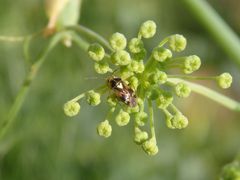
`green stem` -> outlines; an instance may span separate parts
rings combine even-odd
[[[76,102],[83,98],[84,96],[85,98],[86,93],[81,93],[81,94],[70,100],[67,102]]]
[[[159,43],[158,47],[162,47],[164,45],[168,42],[170,36],[169,36],[165,38]]]
[[[91,45],[77,34],[75,32],[71,32],[71,37],[72,37],[74,42],[82,49],[85,51],[87,51],[89,46]],[[110,60],[110,55],[106,53],[105,54],[105,58],[108,60]]]
[[[239,52],[240,46],[240,42],[239,38],[232,30],[223,20],[217,13],[208,3],[206,0],[181,0],[181,1],[192,13],[202,24],[208,31],[223,50],[232,58],[239,64],[240,64],[240,50]]]
[[[146,66],[145,64],[145,69],[142,76],[143,78],[143,80],[147,73],[148,73],[152,71],[152,69],[156,67],[155,65],[157,65],[154,63],[157,63],[155,59],[154,59],[151,55],[147,61]]]
[[[83,93],[82,93],[74,98],[68,101],[69,102],[76,102],[83,98],[84,96],[85,98],[86,93],[87,92]],[[96,91],[100,93],[102,93],[104,91],[106,91],[104,90],[108,87],[105,85],[103,85],[99,87],[93,90]]]
[[[13,42],[23,42],[25,39],[25,37],[23,36],[0,36],[0,41]]]
[[[82,33],[91,38],[92,38],[100,43],[106,47],[111,51],[113,51],[113,50],[109,44],[108,41],[107,41],[100,35],[90,29],[88,29],[88,28],[81,25],[77,25],[73,26],[70,26],[66,28],[69,29],[74,30],[80,33]]]
[[[164,68],[170,69],[171,68],[176,68],[183,69],[184,67],[184,65],[180,64],[168,64],[170,65],[167,64],[163,66],[165,67]]]
[[[41,30],[37,32],[32,34],[25,37],[23,43],[23,52],[26,68],[27,72],[28,71],[31,64],[31,56],[29,50],[30,49],[31,41],[38,36],[42,35],[42,32],[44,31]]]
[[[32,82],[36,76],[41,66],[45,60],[48,54],[56,45],[61,39],[62,38],[62,34],[60,33],[58,34],[56,34],[50,41],[48,45],[41,54],[39,58],[37,60],[31,67],[29,72],[25,78],[25,79],[21,87],[13,104],[12,107],[11,107],[7,117],[2,123],[0,127],[0,139],[2,138],[10,127],[19,111],[22,106],[27,94],[29,89]]]
[[[30,58],[31,59],[29,51],[30,47],[30,43],[32,38],[33,37],[29,36],[25,38],[23,45],[23,51],[25,63],[26,69],[28,72],[31,62]]]
[[[186,60],[187,56],[183,56],[185,57],[178,57],[169,59],[169,61],[166,61],[165,64],[167,65],[175,63],[182,63]]]
[[[175,84],[180,83],[178,82],[183,82],[189,86],[192,90],[193,91],[206,97],[213,100],[214,101],[222,105],[231,110],[240,112],[240,103],[234,100],[219,93],[215,91],[201,85],[197,84],[187,81],[176,78],[170,78],[172,79],[168,79],[168,82]]]
[[[38,31],[38,32],[25,36],[0,36],[0,41],[11,42],[22,42],[26,40],[26,39],[30,37],[34,38],[35,37],[41,33],[42,33],[42,31]]]
[[[74,32],[71,32],[71,35],[73,40],[79,47],[85,51],[87,51],[90,44],[88,42],[83,39],[78,35]]]
[[[111,108],[107,114],[105,119],[110,120],[112,116],[116,109],[116,107],[111,107]]]
[[[152,138],[155,137],[155,133],[154,120],[153,108],[151,100],[148,100],[149,115],[150,124],[151,134]]]
[[[176,114],[180,112],[178,108],[173,104],[171,102],[170,107],[171,107],[173,112]]]
[[[179,78],[184,79],[199,80],[214,80],[218,77],[214,76],[212,77],[208,77],[194,76],[180,75],[168,75],[168,78]]]

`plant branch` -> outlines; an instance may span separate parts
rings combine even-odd
[[[87,52],[88,48],[90,44],[86,41],[83,39],[78,35],[74,32],[71,32],[71,36],[73,40],[76,44],[78,46],[82,49]]]
[[[240,50],[239,52],[240,46],[240,42],[239,38],[233,31],[224,21],[217,13],[207,2],[206,0],[181,0],[181,1],[202,24],[208,31],[223,50],[234,60],[240,65]]]
[[[62,33],[59,33],[54,36],[53,36],[48,45],[43,51],[40,55],[38,59],[36,61],[31,67],[29,72],[26,76],[24,81],[21,87],[13,104],[12,107],[11,107],[6,119],[1,123],[0,130],[0,139],[2,138],[10,127],[19,111],[22,106],[27,94],[29,89],[32,82],[36,76],[38,72],[46,58],[48,54],[56,45],[61,39],[62,37]]]
[[[107,40],[97,33],[90,29],[81,25],[73,25],[75,26],[70,26],[65,29],[67,29],[74,30],[80,33],[82,33],[87,36],[91,38],[92,38],[100,43],[106,47],[111,51],[112,51],[112,49]]]
[[[150,125],[151,133],[151,137],[154,137],[155,139],[155,134],[154,123],[153,108],[151,100],[148,100],[149,115]]]
[[[172,79],[168,79],[168,82],[175,84],[180,83],[178,82],[183,82],[189,86],[194,92],[204,96],[222,105],[231,110],[240,112],[240,103],[232,99],[217,92],[201,85],[197,84],[191,82],[176,78],[170,78]]]
[[[0,41],[13,42],[20,42],[24,41],[25,37],[23,36],[0,36]]]

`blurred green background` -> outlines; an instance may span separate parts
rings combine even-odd
[[[29,93],[23,106],[12,127],[0,144],[0,180],[24,180],[29,179],[42,180],[108,179],[115,180],[130,179],[149,180],[200,180],[217,179],[223,165],[232,161],[239,151],[240,147],[240,119],[239,114],[231,111],[203,97],[193,94],[189,98],[176,102],[178,106],[189,118],[191,124],[184,130],[171,130],[166,127],[162,114],[156,110],[156,127],[159,152],[155,157],[148,157],[133,141],[133,125],[120,128],[113,124],[113,135],[108,139],[103,139],[96,134],[96,125],[103,120],[107,111],[105,103],[95,108],[88,106],[85,102],[81,103],[81,112],[77,117],[69,118],[63,114],[62,105],[71,98],[104,82],[104,79],[89,79],[89,77],[99,76],[93,70],[93,63],[82,50],[75,46],[67,48],[60,44],[50,54],[32,85]],[[107,39],[114,31],[122,32],[129,38],[134,36],[143,20],[153,19],[158,24],[158,32],[154,39],[148,40],[148,48],[151,48],[165,36],[176,33],[183,34],[188,40],[188,46],[184,54],[196,54],[200,56],[203,63],[202,68],[195,74],[204,75],[215,75],[227,71],[233,75],[234,81],[232,88],[224,91],[218,89],[215,84],[210,82],[202,83],[240,101],[240,69],[221,49],[204,28],[178,0],[120,0],[85,0],[82,5],[80,23],[92,29]],[[30,0],[12,1],[0,0],[0,35],[26,35],[42,29],[47,23],[47,19],[44,9],[44,3],[40,0]],[[0,42],[0,122],[5,118],[25,76],[25,71],[22,47],[22,43]],[[210,4],[220,13],[222,17],[233,29],[236,33],[240,34],[240,0],[209,0]],[[36,39],[30,49],[34,58],[44,45],[46,40]]]

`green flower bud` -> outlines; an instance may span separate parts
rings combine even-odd
[[[152,53],[152,56],[156,61],[163,62],[167,59],[172,57],[172,52],[168,49],[161,47],[158,47],[154,48],[154,49]]]
[[[183,115],[181,115],[183,114],[179,112],[175,115],[174,115],[172,119],[171,118],[172,125],[174,128],[181,129],[186,128],[188,124],[188,119]]]
[[[120,33],[116,32],[117,33],[114,33],[111,37],[109,41],[112,48],[117,51],[120,50],[126,49],[125,48],[127,44],[127,41],[124,35]]]
[[[134,139],[135,143],[140,144],[141,144],[147,140],[148,138],[148,133],[144,131],[141,131],[141,128],[140,130],[137,126],[135,129],[135,135]]]
[[[133,60],[128,66],[128,68],[129,70],[134,72],[137,73],[142,73],[144,71],[145,67],[143,61],[137,61]]]
[[[121,109],[117,116],[116,115],[116,120],[115,118],[117,125],[122,126],[124,126],[128,124],[130,120],[130,116],[129,113],[126,112]]]
[[[131,63],[131,59],[130,55],[127,51],[123,50],[120,50],[112,54],[111,59],[113,64],[117,65],[121,65],[122,66],[127,65]]]
[[[165,72],[161,71],[158,70],[158,71],[152,73],[149,77],[149,81],[153,84],[164,84],[167,80],[167,76]]]
[[[102,122],[98,125],[97,129],[97,133],[101,136],[105,137],[106,138],[110,136],[111,136],[112,130],[112,129],[111,125],[110,125],[108,120],[106,120]]]
[[[199,57],[195,55],[191,55],[193,56],[189,56],[185,59],[184,64],[184,68],[183,70],[185,74],[189,74],[199,69],[201,65],[201,61]]]
[[[137,53],[141,52],[141,51],[144,47],[143,41],[142,40],[137,38],[132,38],[134,39],[131,39],[128,45],[128,47],[131,53]]]
[[[109,105],[109,106],[113,107],[117,105],[118,102],[116,96],[112,95],[111,95],[107,97],[107,102]]]
[[[130,77],[128,80],[129,84],[132,89],[136,90],[139,84],[138,78],[134,76]]]
[[[235,161],[229,164],[225,165],[221,173],[221,176],[220,180],[240,180],[240,162],[239,160],[235,160]]]
[[[156,144],[156,139],[154,138],[152,138],[144,142],[142,146],[144,151],[149,155],[156,155],[158,152],[158,148]]]
[[[104,58],[105,54],[105,50],[104,49],[100,44],[94,43],[95,44],[91,44],[88,49],[88,54],[90,57],[91,58],[96,61],[100,61]]]
[[[142,37],[146,38],[150,38],[154,36],[156,32],[156,25],[154,21],[149,20],[145,22],[141,25],[139,33]]]
[[[138,126],[144,126],[147,121],[148,117],[147,113],[146,113],[142,111],[138,112],[140,113],[136,113],[135,117],[135,121]]]
[[[101,98],[100,94],[95,92],[92,90],[88,92],[87,91],[86,97],[88,104],[92,106],[96,106],[96,105],[100,104],[101,100]]]
[[[216,79],[219,86],[220,87],[224,89],[229,88],[231,86],[232,82],[232,76],[228,73],[222,73],[221,75],[216,78],[218,79]]]
[[[144,49],[140,49],[142,50],[138,53],[136,53],[132,54],[133,59],[139,61],[145,60],[143,59],[146,57],[147,51]]]
[[[98,62],[100,63],[95,63],[94,66],[95,71],[99,74],[106,74],[108,72],[112,72],[112,69],[110,68],[108,63],[104,62]]]
[[[172,103],[173,99],[173,95],[172,97],[171,93],[167,92],[162,92],[159,96],[157,100],[156,99],[156,103],[158,107],[158,108],[163,109],[165,109]]]
[[[80,104],[78,102],[74,102],[68,101],[70,102],[65,103],[63,108],[64,110],[65,115],[72,117],[77,115],[79,113],[80,109]]]
[[[187,42],[186,38],[184,36],[177,34],[175,35],[173,35],[169,37],[169,46],[173,51],[180,52],[184,50],[186,48]]]
[[[178,97],[185,98],[189,96],[191,92],[191,88],[186,84],[181,82],[179,83],[175,86],[175,92]]]

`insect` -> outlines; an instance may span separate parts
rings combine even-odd
[[[126,85],[120,77],[113,76],[107,79],[107,83],[109,87],[113,91],[117,98],[125,104],[131,107],[135,107],[137,104],[137,98],[134,91],[127,85]]]

